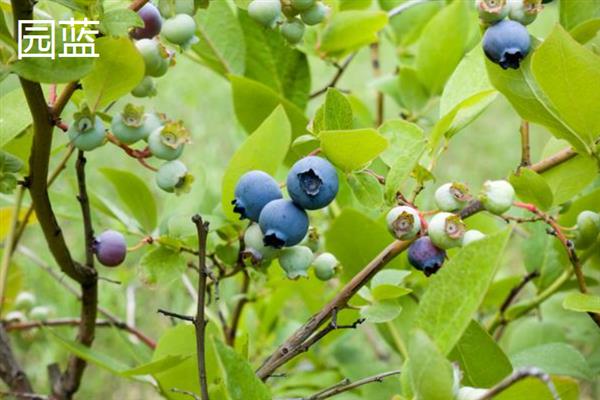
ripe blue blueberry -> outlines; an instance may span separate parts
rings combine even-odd
[[[261,211],[271,201],[282,198],[281,191],[277,182],[271,176],[264,172],[259,170],[254,170],[246,173],[240,177],[236,185],[234,193],[235,197],[232,202],[234,212],[240,214],[240,219],[250,219],[251,221],[258,222]]]
[[[312,252],[308,247],[302,246],[295,246],[282,250],[279,256],[279,263],[285,272],[288,278],[294,280],[298,279],[300,277],[309,277],[307,272],[313,260],[314,256]]]
[[[97,259],[103,265],[111,267],[117,266],[123,262],[125,258],[127,250],[125,238],[121,233],[113,230],[107,230],[100,234],[96,239],[94,248]]]
[[[161,36],[162,36],[170,42],[179,45],[185,49],[191,45],[198,42],[198,38],[195,36],[196,24],[193,18],[187,14],[178,14],[173,17],[166,20],[163,27]]]
[[[333,165],[323,158],[314,156],[310,156],[297,161],[292,167],[287,178],[287,189],[290,196],[295,203],[304,209],[313,210],[323,208],[333,201],[338,191],[338,178],[337,173]]]
[[[305,29],[305,25],[298,18],[294,18],[285,21],[281,27],[281,32],[285,39],[291,44],[296,44],[301,41],[304,34]]]
[[[191,184],[194,180],[193,176],[189,174],[186,166],[179,160],[165,162],[158,170],[155,177],[157,185],[163,190],[170,193],[174,193],[178,195],[187,192],[191,189]]]
[[[453,247],[457,247],[461,245],[465,230],[465,226],[459,216],[445,212],[441,212],[434,215],[429,223],[428,234],[433,244],[438,247],[444,249],[448,249]]]
[[[79,113],[76,113],[74,122],[72,123],[67,132],[70,141],[77,149],[85,151],[90,151],[104,144],[106,140],[106,134],[104,125],[100,117],[92,115],[87,109]]]
[[[279,0],[253,0],[248,6],[248,12],[249,16],[257,22],[267,27],[272,27],[280,16],[282,10],[281,8],[281,4]]]
[[[483,38],[483,48],[486,55],[491,61],[498,64],[504,69],[511,68],[518,69],[522,60],[526,57],[530,50],[531,46],[531,42],[529,34],[526,28],[518,22],[510,20],[503,20],[489,27],[486,31]]]
[[[301,242],[307,233],[309,222],[306,212],[291,201],[283,199],[278,199],[270,202],[263,208],[260,214],[259,219],[260,228],[264,234],[264,245],[276,248],[280,248],[284,246],[293,246]]]
[[[332,254],[327,252],[321,254],[314,259],[313,264],[315,275],[319,280],[326,281],[332,279],[340,268],[340,264],[336,257]]]
[[[131,37],[135,39],[150,39],[154,37],[160,33],[162,24],[162,19],[158,9],[152,4],[148,2],[138,11],[138,14],[141,18],[144,25],[143,27],[134,28],[131,33]]]
[[[316,25],[322,22],[325,18],[329,9],[328,7],[321,2],[317,2],[307,9],[302,11],[301,14],[302,21],[307,25]]]
[[[488,181],[484,182],[481,194],[480,195],[480,199],[486,210],[498,215],[508,211],[514,202],[515,196],[515,191],[511,184],[505,180],[499,180],[495,181]]]
[[[148,146],[152,154],[159,159],[170,160],[176,159],[182,154],[185,144],[189,142],[189,132],[183,126],[181,122],[169,121],[164,126],[160,126],[150,133],[148,137]]]
[[[411,265],[422,272],[427,276],[429,276],[439,270],[443,264],[447,253],[442,249],[435,246],[429,237],[425,236],[418,239],[411,244],[408,251],[408,260]]]
[[[412,207],[402,206],[398,206],[391,209],[386,216],[386,220],[389,231],[398,239],[403,240],[409,240],[415,237],[421,231],[421,222],[419,212]]]

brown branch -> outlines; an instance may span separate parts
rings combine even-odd
[[[520,126],[521,144],[521,159],[520,168],[527,167],[531,165],[531,158],[530,139],[530,135],[529,122],[523,119]]]
[[[364,385],[376,382],[383,382],[384,379],[388,377],[401,374],[400,370],[391,371],[382,373],[352,382],[348,379],[344,379],[339,383],[312,395],[301,400],[321,400],[329,398]]]
[[[381,77],[381,70],[379,56],[379,43],[373,43],[370,45],[371,53],[371,62],[373,73],[374,78],[377,79]],[[384,97],[381,91],[377,90],[376,105],[376,127],[378,127],[383,123],[384,117]]]
[[[249,301],[247,296],[249,288],[250,280],[248,273],[245,270],[243,274],[243,279],[241,293],[241,297],[236,304],[234,310],[232,314],[232,318],[230,327],[226,331],[226,341],[229,346],[233,347],[235,343],[236,336],[239,323],[242,313],[244,307]]]
[[[524,287],[531,281],[536,278],[540,276],[540,273],[536,270],[526,275],[522,278],[521,282],[511,289],[509,293],[499,308],[499,312],[502,314],[506,311]]]
[[[48,396],[38,394],[34,393],[26,393],[22,392],[18,393],[12,392],[8,392],[0,391],[0,398],[4,399],[5,397],[6,396],[30,400],[50,400]]]
[[[542,173],[556,166],[573,158],[577,155],[577,152],[571,148],[566,148],[551,156],[534,164],[530,167],[534,172]]]
[[[523,379],[530,377],[536,378],[542,381],[548,388],[551,393],[554,400],[560,400],[560,397],[549,375],[545,373],[537,368],[524,368],[518,370],[493,387],[476,400],[483,400],[492,399],[497,395]]]
[[[324,87],[318,90],[310,95],[310,99],[318,97],[321,95],[326,93],[329,88],[334,88],[337,84],[353,59],[356,55],[356,52],[348,56],[341,66],[337,66],[337,72],[328,84]]]
[[[6,384],[11,391],[15,393],[30,393],[33,391],[30,381],[19,365],[13,354],[9,339],[4,327],[0,323],[0,377]],[[16,396],[19,398],[27,398],[24,396]]]

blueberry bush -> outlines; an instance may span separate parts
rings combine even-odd
[[[600,0],[1,0],[0,5],[0,256],[0,399],[199,399],[203,400],[336,399],[345,400],[600,399]],[[91,38],[99,57],[18,57],[29,26],[53,20],[57,48],[66,44],[60,21],[99,21]]]

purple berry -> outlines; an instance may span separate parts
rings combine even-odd
[[[431,242],[430,238],[425,236],[418,239],[410,245],[408,252],[408,259],[411,265],[422,272],[427,276],[433,274],[439,270],[443,263],[446,255],[445,251],[437,247]]]
[[[103,265],[111,267],[117,266],[123,262],[125,258],[127,250],[125,239],[121,233],[113,230],[106,230],[96,238],[95,245],[95,251],[98,261]]]
[[[162,19],[158,9],[154,5],[150,3],[146,3],[138,12],[138,14],[141,18],[144,24],[144,27],[139,27],[134,29],[131,33],[131,37],[138,40],[141,39],[150,39],[154,37],[160,33],[162,25]]]
[[[240,214],[240,219],[249,219],[255,222],[258,222],[261,211],[271,201],[282,198],[281,191],[277,182],[269,175],[265,172],[258,170],[252,170],[241,176],[238,181],[235,188],[235,197],[232,202],[234,212]]]

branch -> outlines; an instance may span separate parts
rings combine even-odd
[[[250,279],[248,273],[244,270],[243,277],[242,288],[240,293],[242,297],[237,302],[233,312],[232,317],[231,326],[227,329],[226,334],[226,341],[228,345],[232,347],[234,346],[237,332],[237,330],[243,309],[248,300],[247,294],[248,294]]]
[[[520,126],[521,144],[522,149],[521,152],[521,159],[520,168],[527,167],[531,165],[530,137],[529,133],[530,131],[529,126],[529,122],[523,119]]]
[[[370,45],[371,53],[371,62],[373,73],[374,78],[377,79],[381,76],[381,71],[379,57],[379,43],[373,43]],[[376,127],[378,127],[383,123],[384,117],[384,97],[381,91],[377,90],[376,105]]]
[[[578,153],[571,148],[566,148],[551,156],[532,165],[530,168],[534,171],[540,174],[554,167],[575,157]]]
[[[5,299],[5,295],[6,283],[8,279],[8,275],[12,254],[11,250],[16,239],[17,227],[23,197],[24,189],[22,185],[19,185],[16,195],[15,203],[8,226],[8,231],[3,244],[4,249],[1,260],[0,267],[0,313],[2,310]]]
[[[356,52],[349,55],[346,59],[341,66],[337,66],[337,72],[331,80],[326,86],[310,95],[310,99],[313,99],[327,92],[328,88],[334,88],[346,70],[349,65],[356,55]]]
[[[526,285],[531,281],[536,278],[540,276],[540,273],[536,270],[524,276],[520,283],[511,289],[505,300],[503,302],[499,310],[501,314],[505,314],[504,313],[512,303],[517,296]]]
[[[18,393],[12,392],[4,392],[0,391],[0,398],[5,398],[2,396],[11,396],[17,398],[31,400],[50,400],[47,396],[33,393],[28,393],[22,392]]]
[[[345,379],[333,386],[323,390],[311,396],[301,399],[304,400],[321,400],[329,398],[364,385],[375,382],[382,382],[384,378],[392,376],[398,375],[402,372],[399,370],[390,371],[382,373],[369,377],[365,378],[352,382],[347,379]]]
[[[28,378],[14,357],[8,336],[2,324],[0,324],[0,377],[6,384],[12,392],[19,393],[31,393],[33,390]],[[21,396],[18,398],[26,398],[25,396]]]
[[[537,368],[525,368],[515,371],[513,374],[506,378],[476,400],[485,400],[492,399],[497,395],[523,379],[530,377],[536,378],[542,381],[548,388],[551,393],[554,400],[560,400],[560,397],[549,375]]]

